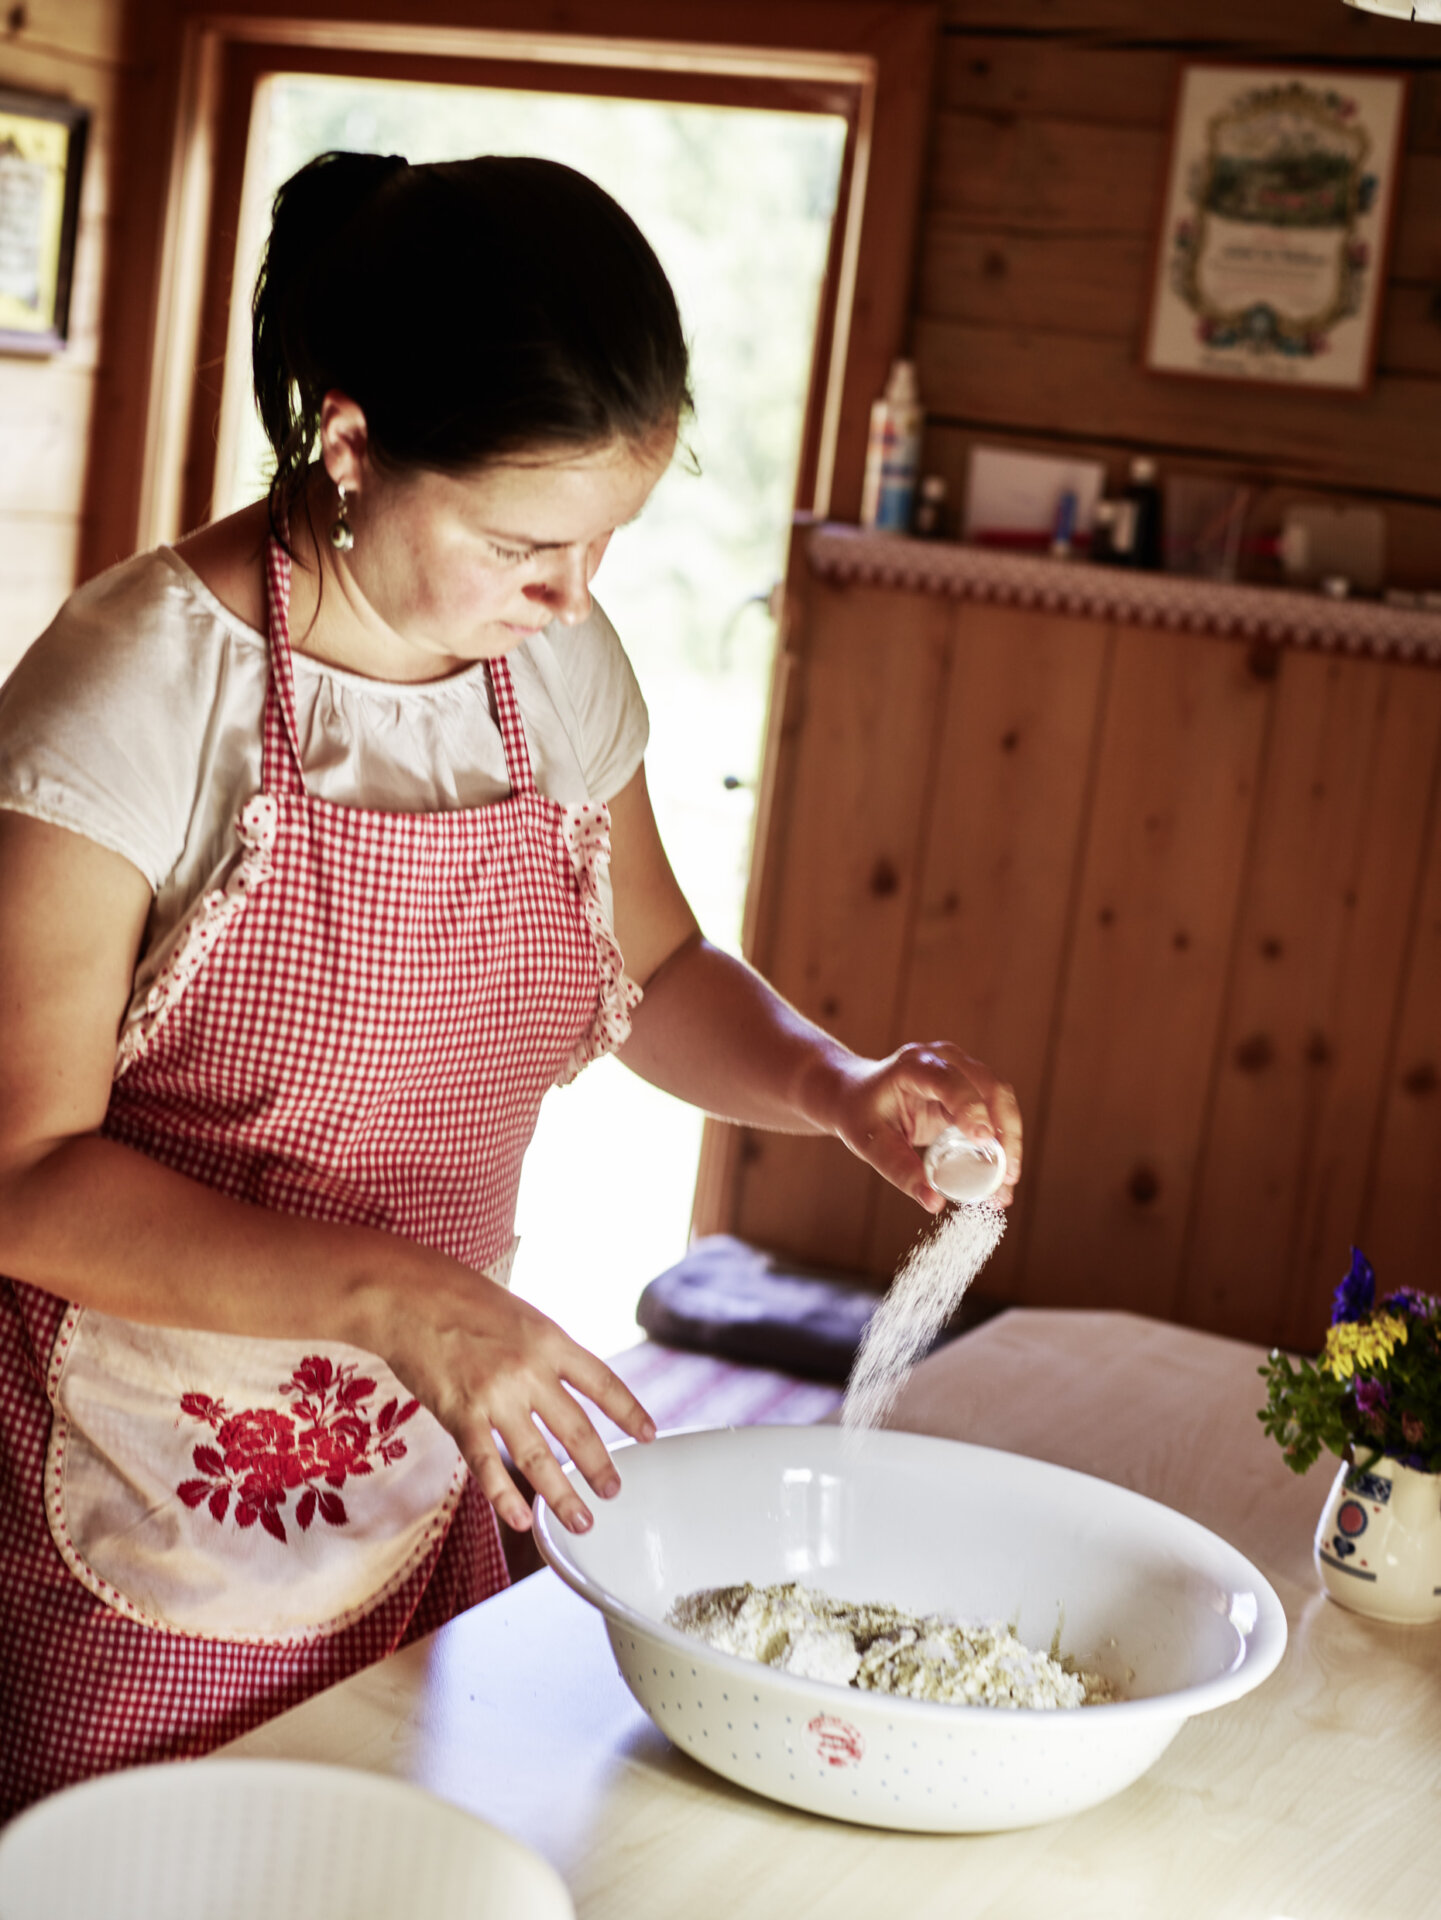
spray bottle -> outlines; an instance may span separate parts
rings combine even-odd
[[[898,359],[892,367],[884,395],[872,405],[861,509],[861,526],[878,530],[909,532],[919,468],[924,411],[920,405],[914,363]]]

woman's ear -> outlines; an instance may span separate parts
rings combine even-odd
[[[362,492],[369,472],[368,431],[365,416],[358,403],[340,391],[328,391],[323,398],[320,419],[320,459],[332,483],[353,499]]]

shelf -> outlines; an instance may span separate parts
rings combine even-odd
[[[1370,600],[1336,599],[1300,590],[1192,578],[873,532],[834,523],[817,523],[804,534],[804,550],[811,569],[820,578],[840,584],[884,586],[1000,605],[1033,606],[1096,619],[1260,641],[1275,646],[1304,648],[1441,666],[1441,613],[1394,607]]]

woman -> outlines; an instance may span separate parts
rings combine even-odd
[[[544,161],[491,159],[413,169],[398,159],[334,153],[307,167],[280,191],[254,307],[255,392],[277,465],[268,500],[109,573],[75,594],[0,695],[0,1342],[0,1533],[8,1624],[0,1646],[0,1802],[6,1810],[105,1767],[201,1752],[434,1626],[505,1584],[496,1520],[530,1522],[496,1440],[573,1531],[592,1524],[540,1432],[560,1440],[596,1496],[613,1498],[620,1478],[572,1389],[645,1441],[654,1425],[605,1365],[505,1289],[521,1160],[545,1089],[608,1049],[665,1089],[747,1125],[833,1133],[933,1211],[916,1150],[948,1120],[1001,1137],[1018,1176],[1020,1127],[1010,1090],[950,1044],[862,1061],[798,1016],[746,966],[706,944],[668,867],[645,792],[645,712],[620,646],[588,590],[612,533],[637,514],[670,460],[689,401],[681,323],[659,263],[627,215],[583,177]]]

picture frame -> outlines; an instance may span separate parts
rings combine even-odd
[[[1144,362],[1157,373],[1356,392],[1370,386],[1395,206],[1408,91],[1405,74],[1199,62],[1184,65],[1180,77],[1164,203],[1157,244]]]
[[[0,88],[0,352],[42,355],[62,351],[67,340],[82,173],[90,119],[89,109],[62,98]]]

